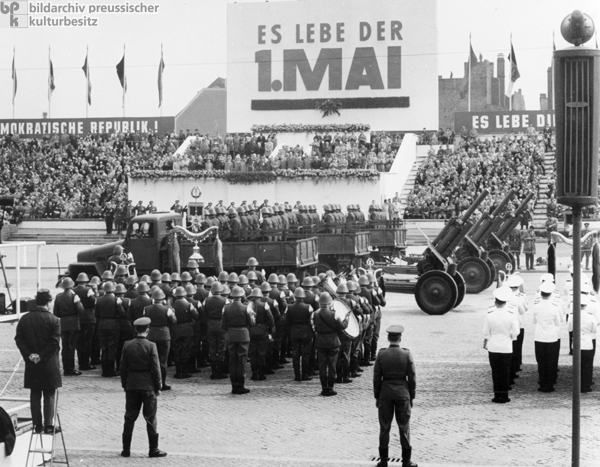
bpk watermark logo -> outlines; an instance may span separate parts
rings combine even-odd
[[[28,28],[28,0],[20,0],[6,1],[0,1],[0,27],[7,28]]]

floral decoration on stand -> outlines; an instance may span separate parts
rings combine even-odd
[[[341,101],[337,99],[327,99],[329,100],[322,101],[317,104],[316,108],[322,112],[322,117],[324,118],[331,115],[335,114],[339,116],[341,115],[339,111],[342,107]]]
[[[371,130],[369,124],[357,124],[281,124],[259,125],[254,125],[250,128],[252,132],[263,133],[300,133],[323,132],[362,132]]]

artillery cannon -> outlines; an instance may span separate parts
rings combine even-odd
[[[413,293],[420,308],[425,312],[432,315],[438,315],[443,314],[458,306],[464,298],[466,291],[466,284],[462,275],[457,270],[457,266],[453,258],[454,249],[460,244],[473,226],[469,219],[489,193],[485,189],[460,219],[452,218],[432,242],[426,237],[428,247],[417,265],[387,265],[382,268],[385,273],[394,274],[413,275],[411,279],[393,279],[386,282],[386,289],[405,293]]]
[[[487,241],[488,257],[494,264],[497,271],[501,270],[505,272],[509,272],[508,264],[510,263],[511,267],[510,270],[514,270],[516,266],[516,262],[514,256],[510,251],[509,246],[506,242],[510,235],[519,224],[526,209],[528,204],[534,196],[534,193],[529,193],[518,208],[513,212],[506,212],[503,217],[503,220],[497,230],[491,234]]]

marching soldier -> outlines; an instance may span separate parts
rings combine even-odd
[[[378,285],[374,274],[370,272],[366,275],[369,280],[369,284],[368,288],[371,292],[374,311],[374,315],[372,316],[373,324],[373,330],[371,342],[371,350],[370,359],[375,360],[377,352],[378,342],[381,324],[382,313],[381,308],[386,306],[386,301],[382,290]]]
[[[124,309],[124,315],[118,317],[119,333],[119,339],[115,357],[116,365],[118,366],[121,359],[123,345],[127,341],[133,338],[133,334],[132,321],[128,318],[130,314],[129,310],[131,299],[125,298],[126,288],[124,284],[117,284],[115,290],[115,296],[122,301],[123,311]]]
[[[122,305],[122,300],[113,295],[116,289],[114,282],[106,282],[104,285],[104,294],[97,299],[95,307],[95,313],[98,324],[98,334],[100,342],[101,351],[102,373],[102,377],[110,377],[119,376],[115,369],[115,360],[119,339],[120,328],[117,319],[126,315]]]
[[[129,299],[133,300],[139,296],[139,294],[136,289],[136,282],[137,280],[135,276],[129,276],[125,281],[125,285],[127,289],[127,290],[124,296]]]
[[[176,287],[174,294],[175,300],[173,304],[173,308],[176,320],[176,324],[171,328],[171,338],[173,345],[173,357],[176,369],[175,379],[183,379],[191,377],[187,370],[187,366],[189,359],[192,342],[192,338],[194,334],[193,322],[199,320],[199,315],[196,309],[186,298],[186,290],[182,287]]]
[[[177,323],[173,309],[166,306],[166,297],[164,293],[161,289],[156,289],[152,294],[152,300],[153,304],[144,308],[144,316],[151,318],[150,331],[148,335],[148,340],[155,343],[157,348],[160,366],[162,385],[162,391],[171,390],[170,386],[166,384],[167,368],[167,363],[171,342],[170,326]]]
[[[505,403],[510,402],[508,395],[510,383],[510,372],[512,356],[512,341],[517,339],[519,332],[519,324],[516,316],[517,310],[508,303],[514,295],[510,288],[505,285],[494,290],[495,305],[489,308],[483,330],[484,340],[484,348],[488,350],[495,396],[491,401],[495,403]]]
[[[526,296],[518,290],[523,284],[523,280],[520,275],[511,275],[506,282],[506,286],[510,287],[513,293],[513,297],[509,300],[509,304],[514,306],[517,311],[516,315],[519,323],[519,334],[516,340],[512,340],[513,352],[511,363],[511,374],[510,381],[513,381],[520,376],[517,373],[521,371],[522,359],[522,349],[524,338],[524,315],[529,306]]]
[[[364,347],[361,366],[373,366],[370,362],[373,333],[374,326],[373,319],[375,313],[375,309],[373,301],[373,295],[369,288],[370,281],[366,275],[362,275],[359,279],[360,292],[357,294],[364,299],[363,302],[368,312],[364,313],[365,319],[365,331],[363,341],[363,349]]]
[[[284,291],[278,289],[279,281],[279,277],[274,273],[268,277],[268,283],[271,289],[268,293],[268,297],[275,301],[278,314],[278,318],[275,319],[275,330],[273,344],[273,366],[289,363],[285,358],[285,356],[281,351],[285,327],[285,314],[287,310],[287,302]]]
[[[411,461],[412,453],[412,447],[410,441],[410,419],[414,400],[416,393],[416,380],[414,362],[409,350],[399,346],[404,328],[399,325],[393,325],[386,330],[390,344],[388,348],[380,350],[376,358],[373,380],[374,394],[378,411],[380,428],[379,445],[380,460],[376,467],[387,467],[389,456],[389,435],[394,416],[399,427],[402,452],[402,467],[417,467],[417,464]]]
[[[236,209],[232,207],[228,209],[229,225],[229,237],[225,240],[232,242],[237,242],[241,241],[241,233],[242,225]]]
[[[256,269],[259,265],[258,261],[254,257],[250,257],[246,263],[247,269],[243,270],[242,274],[247,276],[250,281],[252,281],[252,280],[248,274],[250,271],[254,272],[257,277],[256,280],[259,286],[265,280],[261,272]]]
[[[243,291],[239,286],[234,286],[231,293],[232,302],[226,305],[224,309],[221,323],[221,327],[227,334],[228,339],[229,361],[229,370],[232,389],[232,394],[245,394],[251,391],[245,387],[244,371],[248,355],[250,338],[249,329],[252,325],[252,319],[246,307],[240,300],[245,296]]]
[[[151,322],[150,318],[142,317],[133,322],[137,337],[125,343],[120,364],[121,384],[126,393],[126,409],[124,427],[122,437],[123,449],[120,456],[130,457],[130,449],[135,422],[142,407],[149,441],[149,457],[165,457],[167,453],[158,449],[158,438],[156,417],[157,409],[157,397],[160,393],[161,387],[161,373],[157,348],[155,344],[147,340]]]
[[[329,292],[323,292],[319,297],[319,302],[320,308],[314,315],[314,326],[316,334],[315,345],[317,351],[319,363],[319,374],[322,387],[321,395],[326,396],[335,396],[334,385],[336,377],[336,367],[340,344],[338,332],[348,327],[349,311],[344,320],[335,317],[335,313],[331,307],[333,301]]]
[[[206,300],[204,304],[204,309],[208,319],[207,332],[207,338],[209,346],[209,357],[212,371],[210,379],[223,379],[226,377],[222,372],[226,346],[226,334],[221,327],[221,321],[224,308],[226,304],[226,298],[221,295],[224,289],[223,285],[219,282],[214,282],[211,287],[210,291],[211,295]]]
[[[255,325],[250,328],[250,338],[249,355],[252,374],[251,379],[261,381],[266,379],[266,356],[269,342],[274,324],[274,321],[269,304],[261,299],[263,298],[260,288],[254,288],[250,294],[249,299],[248,310],[254,321]]]
[[[196,291],[195,285],[189,283],[185,285],[186,299],[197,311],[198,317],[192,322],[193,334],[191,339],[190,354],[187,364],[187,372],[191,374],[198,373],[200,372],[201,360],[201,348],[200,321],[202,318],[202,304],[194,298]]]
[[[93,370],[97,368],[90,364],[91,351],[93,340],[94,329],[96,321],[94,311],[96,299],[96,294],[92,288],[88,287],[89,279],[87,274],[81,272],[76,279],[77,285],[73,290],[79,298],[83,307],[83,313],[79,318],[80,326],[79,336],[77,344],[77,351],[80,371]]]
[[[286,326],[290,335],[292,349],[292,353],[295,381],[308,381],[312,379],[309,368],[309,360],[314,336],[314,332],[312,326],[312,321],[314,310],[311,306],[305,303],[306,294],[303,288],[299,287],[294,291],[294,297],[295,301],[288,309]]]
[[[340,345],[339,356],[336,369],[337,373],[336,383],[343,383],[345,384],[353,382],[350,378],[350,363],[352,342],[352,338],[342,332],[338,332],[338,336],[340,340]],[[350,310],[353,310],[354,303],[347,298],[349,291],[346,283],[342,283],[337,286],[336,292],[338,295],[338,299],[347,305]]]
[[[131,322],[133,322],[144,315],[144,308],[152,304],[152,301],[148,294],[150,290],[149,285],[145,282],[140,282],[140,283],[137,289],[138,297],[132,299],[129,305],[129,310],[128,317]]]
[[[78,295],[73,291],[74,283],[71,278],[67,277],[62,280],[61,287],[65,290],[56,296],[53,311],[54,315],[60,319],[62,350],[61,354],[64,374],[66,376],[79,376],[81,372],[75,369],[75,354],[80,330],[79,317],[84,314],[84,308]]]

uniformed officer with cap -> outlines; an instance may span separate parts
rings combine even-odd
[[[521,276],[512,274],[507,280],[505,284],[507,286],[512,290],[513,294],[509,301],[509,304],[515,306],[517,310],[516,316],[519,322],[519,326],[520,330],[517,339],[512,342],[513,348],[513,354],[511,362],[511,383],[514,379],[520,377],[517,373],[521,371],[522,359],[522,349],[524,338],[524,313],[529,309],[529,304],[525,294],[519,291],[521,288],[524,282]]]
[[[120,373],[122,386],[126,393],[126,407],[124,427],[122,438],[123,448],[120,456],[129,457],[134,425],[142,406],[149,442],[149,457],[165,457],[167,453],[158,449],[158,439],[156,415],[157,411],[157,397],[160,393],[162,381],[158,353],[156,344],[147,340],[151,319],[147,317],[141,317],[134,321],[135,333],[135,338],[124,343],[120,365]]]
[[[505,403],[510,402],[508,395],[513,347],[512,342],[519,336],[519,323],[516,315],[517,311],[509,302],[514,295],[511,289],[507,285],[494,289],[495,305],[489,308],[483,330],[484,342],[484,348],[488,350],[495,396],[491,401],[497,403]]]
[[[404,328],[400,325],[394,325],[387,328],[389,347],[380,350],[376,357],[373,380],[373,386],[378,412],[380,428],[379,445],[380,460],[376,467],[388,467],[390,429],[395,415],[399,427],[402,452],[402,467],[417,467],[417,464],[411,461],[412,449],[410,442],[410,429],[409,425],[416,388],[415,368],[412,356],[409,350],[399,346]]]
[[[541,296],[535,300],[533,308],[533,322],[535,325],[535,331],[534,335],[535,343],[535,354],[538,365],[539,381],[540,386],[538,390],[541,392],[553,392],[558,368],[558,356],[560,348],[559,336],[559,332],[561,321],[561,304],[559,299],[553,295],[555,287],[552,282],[547,281],[540,285]]]

